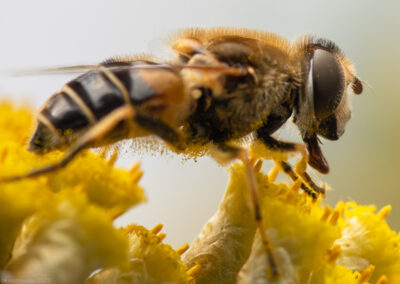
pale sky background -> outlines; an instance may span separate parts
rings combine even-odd
[[[0,0],[0,71],[48,66],[96,63],[111,56],[144,52],[163,52],[160,40],[177,30],[188,27],[232,26],[260,29],[278,33],[290,39],[305,33],[312,33],[335,41],[354,63],[360,77],[374,88],[353,99],[353,116],[343,137],[338,141],[324,143],[323,150],[331,166],[331,173],[326,176],[315,174],[316,179],[329,183],[333,190],[329,192],[326,202],[333,205],[339,200],[354,200],[361,204],[376,204],[378,208],[391,203],[394,208],[388,220],[394,229],[400,230],[400,134],[399,130],[400,116],[400,2],[367,0],[315,1],[241,1],[237,0],[169,1],[107,1],[103,0],[89,1],[78,0],[60,1],[16,1]],[[130,165],[136,160],[141,160],[145,174],[141,182],[147,193],[149,202],[133,209],[119,220],[117,224],[138,223],[150,228],[160,222],[164,224],[168,242],[177,247],[193,239],[216,210],[219,202],[223,195],[228,176],[226,170],[208,158],[182,163],[179,158],[163,157],[137,154],[133,152],[119,160],[120,165]],[[53,93],[71,78],[54,76],[8,78],[0,76],[0,98],[6,98],[19,102],[29,102],[38,108]],[[293,140],[298,139],[297,130],[292,130],[282,136]],[[264,169],[268,172],[270,164],[266,163]]]

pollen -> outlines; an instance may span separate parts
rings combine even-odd
[[[106,149],[97,155],[85,150],[63,169],[40,176],[11,183],[0,182],[0,233],[0,269],[5,272],[1,277],[0,282],[16,282],[20,279],[29,279],[38,283],[86,283],[90,284],[111,283],[266,283],[271,268],[254,214],[245,166],[239,163],[229,167],[230,179],[220,206],[189,247],[187,243],[175,250],[164,241],[166,236],[161,223],[149,229],[137,224],[131,224],[121,228],[115,226],[114,220],[136,205],[147,200],[139,183],[143,173],[139,163],[134,163],[129,171],[114,166],[119,155],[115,151],[109,156]],[[302,182],[301,177],[288,185],[274,182],[281,168],[277,165],[266,175],[262,169],[262,162],[254,151],[254,157],[251,161],[257,185],[262,227],[280,274],[277,282],[284,283],[317,284],[400,283],[400,234],[389,227],[385,219],[393,208],[389,205],[379,210],[373,205],[360,205],[354,202],[338,202],[334,209],[323,200],[323,196],[314,199],[300,190]],[[26,144],[31,134],[30,126],[34,124],[30,109],[3,103],[0,107],[0,178],[20,174],[58,161],[65,153],[56,151],[40,156],[26,151]]]

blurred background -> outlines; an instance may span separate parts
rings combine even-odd
[[[398,180],[400,176],[400,36],[400,1],[347,0],[335,1],[268,1],[212,0],[194,1],[181,0],[169,1],[125,1],[85,0],[53,1],[49,0],[23,1],[1,0],[0,5],[0,71],[5,71],[64,65],[95,63],[112,56],[145,52],[163,53],[162,39],[182,28],[225,26],[253,28],[275,32],[291,40],[301,34],[310,33],[333,40],[355,64],[359,77],[366,81],[372,88],[365,88],[363,95],[353,98],[353,116],[347,127],[345,135],[338,141],[324,141],[323,150],[331,166],[331,172],[325,176],[312,172],[314,178],[332,186],[325,201],[333,206],[339,200],[354,200],[361,204],[374,204],[379,208],[390,203],[394,208],[388,220],[394,230],[400,230],[400,186]],[[116,224],[138,223],[150,228],[161,222],[167,235],[166,241],[176,247],[193,240],[216,210],[223,195],[228,178],[227,170],[208,158],[183,163],[180,158],[135,152],[133,148],[128,154],[122,153],[118,165],[128,167],[136,160],[141,160],[145,174],[141,182],[147,193],[148,202],[135,208],[118,220]],[[0,100],[10,100],[20,103],[28,103],[38,108],[71,77],[65,76],[6,77],[0,76]],[[292,140],[299,140],[296,129],[288,126],[279,136]],[[269,170],[271,163],[266,162],[264,166],[265,172]]]

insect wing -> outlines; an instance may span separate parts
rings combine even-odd
[[[133,65],[126,63],[125,64],[121,63],[117,64],[113,63],[114,64],[100,64],[78,65],[55,67],[31,69],[12,71],[4,72],[0,72],[0,74],[7,76],[25,76],[58,75],[69,75],[73,74],[78,75],[90,71],[100,71],[100,67],[107,67],[111,71],[136,70],[152,70],[171,69],[179,71],[183,69],[189,69],[207,72],[219,72],[227,75],[236,76],[242,76],[249,73],[246,69],[227,66],[211,65],[194,65],[172,64],[147,64]]]

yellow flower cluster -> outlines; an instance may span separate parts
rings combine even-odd
[[[161,240],[166,236],[160,232],[162,226],[157,226],[150,231],[138,225],[134,225],[118,229],[113,226],[113,220],[133,206],[145,200],[143,190],[137,185],[142,174],[137,163],[129,171],[114,168],[115,154],[106,160],[101,152],[99,156],[87,151],[80,155],[63,170],[30,179],[23,179],[17,182],[0,182],[0,257],[1,283],[25,282],[36,283],[156,283],[164,282],[175,283],[188,283],[197,268],[188,269],[179,257],[187,250],[188,244],[175,251]],[[41,156],[26,151],[26,143],[29,138],[33,121],[28,108],[15,109],[11,104],[2,103],[0,107],[0,178],[21,174],[59,160],[62,155],[60,151]]]
[[[113,220],[131,207],[145,200],[143,190],[137,185],[142,173],[136,163],[131,170],[114,169],[115,154],[108,158],[86,151],[73,160],[65,169],[37,177],[9,183],[0,182],[0,283],[87,283],[91,284],[108,283],[283,283],[331,284],[336,283],[400,283],[400,236],[390,228],[384,220],[392,208],[386,207],[377,212],[375,206],[360,206],[352,202],[348,203],[340,202],[334,209],[323,205],[322,200],[314,201],[299,190],[299,182],[290,186],[274,183],[278,167],[269,175],[259,172],[260,164],[255,167],[264,225],[280,275],[272,280],[269,276],[270,265],[257,228],[247,186],[246,172],[242,165],[236,164],[230,168],[231,177],[219,209],[190,247],[185,245],[176,250],[164,243],[160,225],[150,230],[136,224],[117,229],[113,225]],[[55,152],[42,156],[35,155],[25,150],[33,122],[28,108],[15,109],[11,104],[2,103],[0,107],[0,178],[21,174],[58,160],[63,153]]]

